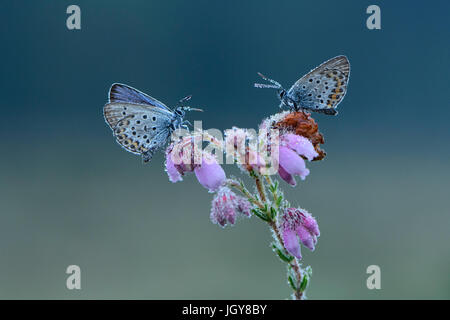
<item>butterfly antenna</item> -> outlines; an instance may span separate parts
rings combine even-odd
[[[277,89],[281,88],[279,86],[266,84],[254,83],[254,87],[259,88],[270,88]]]
[[[182,110],[187,111],[194,111],[203,112],[203,110],[198,108],[193,108],[188,106],[184,106],[183,103],[190,100],[192,97],[192,95],[189,95],[183,98],[184,99],[179,100],[179,105]]]
[[[184,110],[189,111],[196,111],[201,112],[205,111],[203,109],[188,107],[184,107]]]
[[[180,100],[179,99],[179,103],[180,105],[187,101],[189,101],[192,97],[192,95],[189,95],[185,97]]]
[[[278,89],[282,88],[281,84],[276,81],[272,79],[268,78],[259,72],[257,74],[263,79],[273,84],[269,85],[270,84],[262,84],[256,83],[255,82],[254,87],[259,88],[269,88]]]

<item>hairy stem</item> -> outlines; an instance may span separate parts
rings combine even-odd
[[[299,264],[297,258],[293,257],[295,258],[289,263],[293,270],[296,276],[297,282],[297,288],[299,288],[301,283],[302,279],[301,269]],[[267,222],[270,227],[275,235],[280,245],[284,248],[284,242],[281,236],[279,228],[277,224],[276,220],[271,220]],[[255,181],[260,198],[266,203],[266,197],[265,195],[263,182],[260,180],[258,176],[255,176]],[[296,300],[301,300],[303,293],[300,289],[296,289],[294,293]],[[269,186],[273,187],[273,182],[269,176],[264,176],[265,179]],[[276,204],[278,195],[277,195],[276,191],[272,191],[272,196]]]
[[[278,210],[278,199],[279,197],[274,187],[274,185],[270,177],[271,176],[264,176],[264,177],[267,183],[271,188],[271,190],[274,190],[271,193],[275,204]]]
[[[230,179],[229,181],[228,179],[228,185],[231,187],[233,187],[239,191],[245,196],[252,202],[260,208],[264,208],[264,205],[254,196],[244,187],[238,182]]]
[[[258,197],[250,193],[245,186],[237,181],[230,179],[227,182],[229,186],[234,188],[241,192],[245,196],[252,202],[261,209],[269,207],[269,206],[265,192],[264,181],[270,186],[272,191],[271,194],[276,204],[279,195],[275,189],[272,181],[269,176],[264,176],[264,180],[261,180],[260,176],[254,175],[250,175],[255,179],[256,188],[258,192]],[[302,300],[303,293],[300,289],[300,284],[302,281],[302,271],[297,258],[293,257],[293,258],[288,264],[292,269],[295,274],[296,282],[296,286],[298,289],[294,291],[294,296],[296,300]],[[268,221],[266,220],[281,248],[284,248],[284,242],[280,232],[276,217],[274,217]],[[277,205],[277,210],[279,209]]]
[[[260,198],[263,202],[265,202],[267,201],[266,198],[264,187],[263,183],[262,183],[260,178],[257,176],[254,177],[256,185]]]

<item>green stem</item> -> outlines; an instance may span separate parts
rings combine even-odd
[[[231,187],[233,187],[239,191],[245,196],[253,203],[257,205],[260,209],[264,208],[264,205],[254,196],[242,185],[238,182],[230,179],[229,181],[228,179],[228,185]]]
[[[292,268],[296,276],[297,283],[296,284],[296,289],[294,293],[296,300],[302,300],[303,293],[300,289],[300,285],[302,281],[302,275],[300,266],[298,260],[294,256],[294,259],[288,263]],[[284,248],[284,242],[281,236],[276,220],[271,220],[267,222],[269,226],[275,235],[276,238],[279,243],[281,248]],[[262,201],[266,202],[266,198],[264,192],[264,186],[258,176],[255,176],[255,182],[261,199],[265,199]],[[271,193],[276,204],[277,202],[278,196],[276,188],[274,188],[273,182],[269,176],[264,176],[266,181],[270,187]]]
[[[272,196],[273,199],[276,206],[276,209],[279,209],[278,201],[279,197],[277,188],[276,188],[271,179],[270,176],[264,176],[266,181],[270,187],[271,192]]]
[[[259,197],[251,194],[245,186],[237,181],[229,179],[227,182],[228,185],[236,189],[249,199],[253,203],[261,209],[267,209],[269,206],[265,192],[264,181],[269,185],[272,197],[276,205],[276,210],[279,211],[279,206],[277,205],[279,196],[278,191],[270,177],[264,175],[264,180],[261,180],[260,176],[256,175],[250,175],[254,178]],[[290,262],[286,262],[292,269],[295,274],[296,281],[295,286],[297,288],[294,292],[294,296],[296,300],[302,300],[303,293],[300,288],[300,285],[302,281],[302,273],[300,265],[297,259],[294,257]],[[262,219],[267,222],[281,248],[284,248],[284,243],[277,223],[277,219],[274,217],[267,220]]]
[[[267,201],[266,198],[264,186],[259,176],[255,175],[254,177],[256,185],[261,201],[263,201],[265,203]]]

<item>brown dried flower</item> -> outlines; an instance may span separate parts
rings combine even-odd
[[[321,160],[326,156],[326,152],[320,149],[320,144],[324,144],[324,138],[322,134],[318,131],[318,125],[309,113],[304,112],[300,111],[301,112],[296,112],[282,113],[283,117],[272,123],[272,127],[276,128],[280,130],[286,130],[295,134],[303,136],[310,140],[318,154],[312,161],[316,161]]]

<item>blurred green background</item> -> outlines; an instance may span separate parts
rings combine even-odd
[[[112,82],[125,82],[171,105],[187,94],[193,94],[192,105],[204,108],[206,113],[188,115],[189,120],[203,120],[203,128],[225,129],[234,126],[255,128],[262,118],[276,112],[278,104],[274,91],[253,89],[258,70],[288,86],[316,65],[339,54],[348,55],[352,67],[348,94],[339,107],[339,116],[314,115],[326,139],[324,149],[329,153],[324,161],[308,164],[312,174],[295,188],[282,184],[291,202],[308,210],[317,218],[322,232],[315,253],[303,249],[305,264],[313,267],[313,278],[307,296],[312,299],[450,299],[449,131],[450,35],[448,1],[208,1],[42,1],[8,0],[1,3],[1,134],[3,141],[0,162],[0,298],[79,299],[167,299],[171,298],[218,299],[284,299],[290,295],[284,267],[269,248],[270,233],[258,219],[240,220],[235,227],[221,229],[209,221],[211,195],[189,174],[182,183],[170,184],[164,171],[161,153],[149,165],[117,146],[101,114]],[[66,7],[72,3],[81,6],[81,31],[69,31],[66,27]],[[83,289],[70,291],[65,287],[67,265],[80,265]],[[366,8],[373,3],[381,7],[382,30],[366,29]],[[381,290],[366,289],[366,267],[373,264],[381,266]],[[225,166],[228,174],[237,173],[231,166]]]

